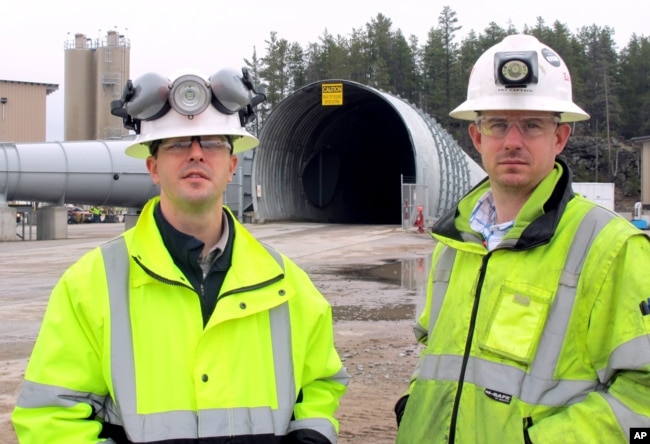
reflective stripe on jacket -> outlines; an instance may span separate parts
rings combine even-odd
[[[630,427],[650,427],[650,318],[640,314],[639,302],[650,295],[650,241],[625,220],[578,196],[573,197],[566,168],[560,163],[552,175],[540,185],[515,221],[515,225],[498,248],[488,253],[479,235],[468,229],[468,212],[487,188],[487,182],[478,186],[459,203],[458,211],[439,223],[434,233],[439,242],[435,249],[426,307],[416,327],[416,335],[426,346],[413,378],[398,433],[397,443],[462,443],[525,442],[526,432],[533,443],[627,442]]]
[[[130,258],[128,272],[130,291],[127,295],[119,286],[121,268],[126,275],[120,255],[106,254],[106,264],[99,248],[88,253],[66,272],[54,290],[26,373],[25,384],[12,417],[20,442],[97,442],[112,436],[115,442],[227,442],[236,435],[242,443],[280,442],[282,437],[295,430],[314,430],[336,443],[338,424],[333,415],[349,380],[333,344],[331,307],[313,285],[307,275],[285,256],[280,261],[236,222],[231,268],[223,283],[216,308],[204,330],[199,299],[165,249],[152,216],[156,198],[145,207],[136,226],[122,235]],[[107,283],[105,267],[113,273],[115,280]]]

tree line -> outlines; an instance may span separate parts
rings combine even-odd
[[[469,144],[465,123],[449,118],[448,113],[465,100],[469,75],[474,63],[483,52],[510,34],[531,34],[555,50],[566,61],[572,77],[574,101],[592,116],[590,120],[574,124],[574,134],[595,137],[628,139],[634,137],[650,135],[650,37],[633,34],[625,47],[619,50],[613,38],[615,31],[608,26],[587,25],[572,33],[565,24],[557,20],[550,26],[539,16],[535,25],[518,30],[511,24],[504,27],[492,21],[481,33],[471,31],[459,41],[458,34],[462,27],[456,13],[448,6],[444,6],[435,25],[428,31],[426,42],[420,43],[415,35],[405,36],[400,29],[393,29],[391,19],[380,13],[359,29],[353,29],[348,36],[332,35],[326,29],[316,42],[304,45],[283,39],[274,30],[265,42],[264,54],[257,54],[257,48],[244,62],[266,92],[268,98],[260,107],[258,114],[258,130],[263,127],[264,121],[275,105],[303,86],[323,80],[338,79],[354,81],[392,94],[416,106],[434,118],[463,145]]]

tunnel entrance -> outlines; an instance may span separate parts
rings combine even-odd
[[[301,176],[302,187],[309,204],[323,210],[328,216],[328,222],[355,223],[399,224],[401,219],[401,176],[415,177],[415,165],[408,135],[396,113],[386,103],[368,101],[360,105],[354,115],[342,116],[323,129],[321,134],[315,132],[310,145],[315,148],[305,163]]]
[[[380,224],[400,224],[402,207],[401,196],[402,177],[412,178],[416,176],[413,144],[404,122],[395,108],[382,97],[372,93],[360,85],[345,83],[344,103],[340,106],[322,106],[320,85],[303,88],[279,104],[268,119],[260,135],[260,145],[255,152],[253,178],[258,194],[255,210],[259,217],[266,219],[288,219],[334,223]]]

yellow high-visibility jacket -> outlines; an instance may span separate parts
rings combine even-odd
[[[558,162],[553,172],[538,186],[498,248],[488,252],[481,236],[469,227],[470,212],[489,186],[487,180],[473,188],[448,215],[435,226],[433,236],[439,241],[433,254],[426,305],[415,329],[417,338],[426,345],[406,395],[395,407],[400,424],[396,441],[401,444],[426,443],[628,443],[630,428],[650,428],[650,316],[641,314],[640,302],[650,297],[650,239],[628,221],[572,192],[570,175],[565,165]]]
[[[35,444],[117,442],[228,442],[235,435],[241,443],[301,442],[300,436],[315,436],[335,444],[339,425],[334,416],[349,378],[334,347],[331,307],[304,272],[287,258],[259,243],[236,219],[231,266],[222,285],[215,310],[204,329],[199,298],[165,248],[152,213],[158,197],[147,203],[135,227],[102,247],[91,250],[65,272],[52,293],[12,419],[20,442]]]

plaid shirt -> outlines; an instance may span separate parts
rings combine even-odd
[[[503,238],[512,227],[515,221],[510,221],[499,224],[496,224],[497,214],[492,192],[489,189],[478,201],[470,217],[470,225],[473,230],[482,234],[484,239],[484,245],[490,251],[497,247]]]

